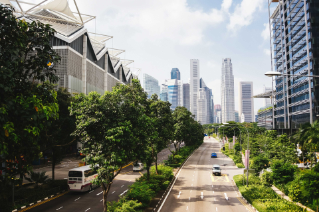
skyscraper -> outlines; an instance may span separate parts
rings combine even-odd
[[[212,90],[207,87],[203,79],[201,77],[200,80],[200,89],[204,89],[207,106],[206,105],[207,110],[206,108],[207,123],[206,121],[207,125],[209,123],[213,123],[212,116],[213,111],[211,107],[212,101],[211,103]],[[199,106],[197,109],[197,114],[199,114],[199,110],[201,110],[201,109]],[[200,98],[198,95],[198,99]],[[199,119],[196,120],[199,121]]]
[[[191,59],[190,62],[190,111],[194,116],[195,114],[195,120],[197,120],[197,97],[200,86],[200,71],[199,60],[197,59]]]
[[[160,98],[160,86],[158,84],[158,80],[151,76],[145,73],[143,75],[143,82],[144,86],[143,86],[145,91],[148,93],[148,98],[150,98],[152,94],[156,93]]]
[[[254,122],[254,107],[253,88],[253,82],[245,82],[241,81],[240,83],[239,81],[239,115],[244,114],[244,122]]]
[[[183,86],[183,106],[189,110],[190,112],[190,84],[188,83],[184,83]]]
[[[183,84],[181,80],[173,79],[169,79],[171,80],[167,80],[166,83],[168,90],[168,101],[172,104],[171,107],[172,110],[176,110],[174,109],[178,106],[183,106]]]
[[[180,80],[180,72],[178,68],[172,68],[171,73],[171,79],[175,79]]]
[[[214,116],[215,118],[214,113],[215,115],[214,106],[214,101],[212,93],[212,89],[210,89],[210,94],[211,92],[210,99],[211,102],[210,107],[210,111],[211,109],[210,113],[211,113],[210,119],[210,123],[215,123]]]
[[[198,121],[202,124],[208,124],[209,122],[209,116],[207,116],[208,112],[208,106],[206,93],[207,95],[207,93],[205,88],[200,88],[199,90],[197,102],[197,121]]]
[[[275,99],[276,103],[274,121],[276,129],[286,129],[289,133],[291,128],[298,128],[305,123],[312,123],[317,119],[319,96],[318,78],[305,77],[305,75],[319,75],[319,60],[318,47],[319,33],[318,29],[319,25],[317,20],[319,8],[318,1],[303,0],[298,2],[292,1],[270,1],[274,4],[270,4],[268,10],[271,7],[277,6],[269,18],[272,28],[270,37],[271,41],[272,54],[271,56],[273,65],[272,70],[295,76],[279,76],[275,77],[276,89]]]
[[[264,98],[264,107],[271,106],[271,99],[269,98]],[[272,90],[270,87],[265,87],[264,85],[263,91],[264,93],[269,92]]]
[[[239,115],[238,111],[235,111],[235,122],[240,122]]]
[[[163,101],[168,101],[168,86],[166,84],[162,84],[162,89],[160,95],[160,99]]]
[[[222,70],[221,91],[221,108],[222,118],[221,122],[235,121],[235,116],[234,111],[235,111],[234,90],[234,79],[232,66],[231,59],[229,58],[224,58],[222,64]]]

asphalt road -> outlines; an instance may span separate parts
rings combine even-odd
[[[238,169],[230,158],[225,157],[220,151],[220,143],[212,138],[210,139],[205,139],[203,144],[195,151],[182,168],[173,187],[162,206],[160,212],[173,212],[188,211],[201,212],[205,211],[240,212],[253,211],[249,206],[244,203],[237,193],[236,188],[232,180],[234,175],[242,173],[242,169]],[[221,166],[222,172],[222,176],[212,176],[212,165],[217,164]],[[211,158],[210,156],[212,152],[217,152],[217,158]]]
[[[103,202],[102,189],[100,188],[96,188],[90,192],[81,193],[75,192],[70,192],[55,199],[49,200],[42,204],[39,204],[29,208],[24,209],[23,211],[34,212],[74,212],[92,212],[94,211],[99,212],[103,211]],[[131,165],[124,168],[118,176],[114,180],[108,195],[108,201],[117,201],[120,197],[128,188],[128,186],[134,183],[136,178],[140,177],[146,170],[139,172],[133,172],[133,167]],[[56,179],[62,179],[67,178],[68,170],[72,168],[77,167],[79,161],[65,160],[61,165],[57,166],[56,173]],[[164,160],[166,160],[171,153],[168,149],[165,149],[158,154],[158,163],[160,163]],[[42,168],[41,170],[46,170],[49,172],[47,173],[50,177],[50,168]]]

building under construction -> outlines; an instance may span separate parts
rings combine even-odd
[[[25,1],[15,0],[0,0],[1,4],[9,4],[15,8],[15,14],[17,18],[22,19],[28,22],[39,21],[45,24],[49,24],[52,28],[56,30],[55,36],[51,40],[52,48],[61,56],[61,60],[59,64],[54,64],[59,80],[57,86],[67,88],[70,93],[83,93],[87,94],[92,91],[96,91],[102,94],[106,91],[111,91],[114,86],[118,83],[126,84],[131,82],[133,78],[137,78],[127,66],[133,62],[133,60],[126,60],[120,59],[119,55],[125,51],[108,47],[104,43],[113,37],[104,35],[88,32],[84,25],[95,18],[95,16],[81,14],[75,0],[73,2],[77,11],[71,11],[68,0],[45,0],[38,4]]]

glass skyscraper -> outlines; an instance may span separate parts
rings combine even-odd
[[[222,62],[222,70],[221,91],[221,105],[222,119],[221,121],[222,123],[230,121],[235,121],[235,116],[234,111],[235,113],[234,83],[234,79],[232,66],[231,59],[229,58],[224,58]]]
[[[271,46],[272,70],[294,76],[281,76],[275,77],[276,90],[275,94],[275,113],[274,120],[276,129],[285,129],[298,128],[301,124],[309,122],[313,123],[316,118],[316,112],[318,112],[319,88],[318,86],[319,78],[306,77],[305,75],[319,75],[318,53],[319,25],[318,19],[319,13],[318,2],[309,0],[290,0],[280,1],[270,0],[275,4],[270,4],[268,9],[276,4],[276,8],[270,17],[271,35]]]
[[[254,98],[252,98],[253,96],[253,82],[239,82],[239,116],[241,121],[241,115],[244,114],[244,122],[249,122],[247,123],[254,122]]]
[[[172,104],[171,107],[172,110],[176,110],[174,109],[178,106],[183,106],[183,84],[181,80],[173,79],[169,80],[167,80],[166,83],[168,90],[168,101]]]
[[[143,75],[143,82],[144,86],[143,86],[145,91],[148,93],[148,98],[150,98],[155,92],[160,98],[160,86],[158,84],[158,80],[151,76],[145,73]]]
[[[162,90],[160,94],[160,99],[163,101],[168,101],[168,86],[166,84],[162,84]]]
[[[190,84],[188,83],[184,83],[183,86],[183,106],[189,110],[190,112]]]
[[[171,73],[171,79],[175,79],[180,80],[180,72],[178,68],[172,68]]]

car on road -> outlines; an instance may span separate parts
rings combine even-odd
[[[219,165],[215,164],[214,164],[212,169],[213,175],[217,175],[221,176],[221,170]]]
[[[217,153],[212,153],[211,156],[211,158],[217,158]]]
[[[142,163],[134,163],[133,166],[133,171],[142,171],[144,168]]]

